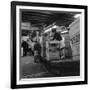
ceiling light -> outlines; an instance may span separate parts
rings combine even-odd
[[[60,32],[63,33],[67,33],[69,31],[62,31],[64,32]]]
[[[76,18],[80,17],[80,14],[77,14],[73,17]]]

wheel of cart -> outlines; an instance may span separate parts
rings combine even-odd
[[[59,68],[57,68],[57,66],[58,62],[57,65],[55,61],[55,63],[51,63],[53,62],[47,60],[43,60],[43,62],[42,63],[49,73],[50,73],[56,76],[60,76],[61,74],[59,70]]]

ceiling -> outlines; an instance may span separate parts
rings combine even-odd
[[[21,10],[21,21],[24,22],[29,22],[33,25],[38,26],[47,26],[53,23],[54,22],[58,25],[63,25],[67,27],[69,24],[75,20],[74,15],[79,14],[81,13],[79,12],[73,12],[59,11],[52,11],[42,10],[44,11],[40,10]]]

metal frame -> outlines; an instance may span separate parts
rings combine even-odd
[[[40,87],[45,87],[54,86],[58,86],[73,85],[86,84],[88,83],[87,76],[88,78],[87,73],[87,66],[88,68],[87,64],[88,66],[87,62],[88,64],[87,57],[88,54],[87,51],[88,53],[87,48],[87,38],[88,40],[87,35],[88,32],[87,27],[87,23],[88,25],[87,20],[87,8],[88,8],[87,6],[77,5],[73,5],[59,4],[44,3],[36,3],[30,2],[26,2],[12,1],[11,4],[11,87],[12,89],[17,88],[25,88]],[[42,7],[40,6],[46,7],[50,7],[61,8],[59,7],[66,8],[71,8],[80,9],[84,9],[85,11],[84,15],[85,17],[85,21],[84,26],[85,24],[85,31],[84,29],[85,35],[84,33],[85,39],[84,37],[85,41],[85,48],[84,46],[85,50],[85,54],[84,52],[85,58],[84,57],[85,64],[84,62],[85,66],[84,71],[85,69],[84,81],[69,82],[61,82],[55,83],[57,82],[51,83],[37,84],[32,84],[18,85],[16,83],[16,6],[21,6],[19,5],[26,6],[38,6]]]

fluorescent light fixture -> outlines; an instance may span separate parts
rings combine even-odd
[[[55,25],[51,28],[57,28],[57,26]]]
[[[48,29],[43,32],[46,33],[52,30],[51,29],[51,28]]]
[[[77,14],[73,17],[76,18],[80,17],[80,14]]]
[[[63,33],[67,33],[69,31],[62,31],[64,32],[60,32]]]

